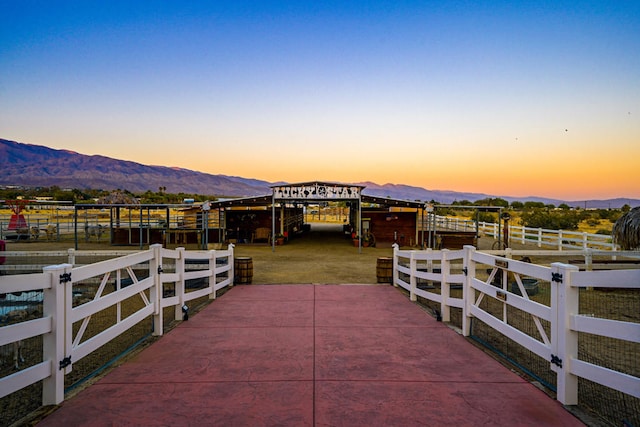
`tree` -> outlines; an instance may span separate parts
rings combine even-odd
[[[531,209],[523,212],[521,218],[522,224],[527,227],[536,228],[541,228],[557,230],[563,229],[566,230],[576,230],[580,221],[580,216],[576,213],[572,211],[567,212],[559,211],[549,211],[542,209]]]
[[[525,209],[540,208],[544,208],[545,206],[545,204],[543,202],[527,201],[524,203],[524,207]]]
[[[523,202],[519,201],[513,201],[511,204],[511,208],[515,210],[519,210],[524,208],[524,206]]]
[[[476,201],[473,205],[480,206],[496,206],[505,207],[505,208],[509,206],[509,202],[504,199],[500,198],[484,198],[486,199],[481,199]]]
[[[492,223],[496,223],[497,221],[497,214],[491,213],[492,212],[479,211],[477,215],[478,222]]]

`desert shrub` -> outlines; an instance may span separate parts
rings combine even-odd
[[[545,208],[545,204],[541,202],[530,201],[526,201],[524,204],[524,208],[527,209]]]
[[[576,230],[581,219],[579,214],[574,211],[549,211],[541,209],[532,209],[522,212],[521,221],[524,226],[534,228],[541,228],[559,230],[559,229],[570,230]]]
[[[482,212],[482,211],[478,213],[478,222],[493,223],[497,222],[497,214],[489,212]]]

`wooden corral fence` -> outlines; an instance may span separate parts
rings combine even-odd
[[[480,252],[470,245],[461,250],[424,251],[400,250],[395,244],[393,262],[393,284],[408,291],[411,302],[421,298],[432,303],[437,316],[444,322],[450,322],[453,309],[461,314],[460,327],[464,336],[471,336],[473,320],[479,320],[501,335],[534,353],[547,362],[547,368],[555,374],[557,400],[566,405],[581,405],[584,397],[579,394],[578,383],[580,378],[604,386],[601,393],[606,394],[614,390],[623,394],[627,405],[627,414],[618,412],[608,418],[617,426],[624,422],[637,425],[640,415],[640,374],[636,363],[640,346],[640,313],[638,309],[640,298],[640,269],[596,271],[580,271],[577,266],[564,263],[552,263],[548,267],[510,258],[514,256],[552,256],[557,251],[524,251]],[[626,314],[614,311],[611,318],[597,317],[581,308],[581,299],[587,299],[594,288],[609,294],[619,290],[628,301]],[[594,336],[602,340],[604,346],[612,347],[613,359],[601,357],[589,357],[593,345],[586,345],[581,341]],[[539,283],[550,298],[545,303],[533,296],[539,289],[528,288],[529,283]],[[640,258],[639,252],[617,252],[616,255]],[[526,327],[512,317],[516,312],[527,320]],[[491,300],[494,310],[488,312],[483,303]],[[517,359],[512,355],[507,353],[506,358]],[[606,412],[608,408],[594,408]],[[601,301],[593,306],[603,306]]]
[[[565,230],[555,230],[514,225],[509,224],[509,239],[511,243],[528,244],[535,244],[540,248],[545,247],[560,250],[583,249],[615,250],[619,249],[612,241],[612,237],[607,235]],[[435,216],[435,224],[438,229],[471,232],[477,230],[479,234],[497,239],[502,236],[504,232],[497,223],[480,222],[476,225],[475,221],[443,216]]]
[[[75,363],[144,320],[151,318],[153,322],[153,335],[163,335],[163,307],[175,307],[173,320],[179,320],[188,315],[188,302],[198,298],[215,299],[217,290],[233,285],[234,271],[234,249],[232,244],[226,250],[194,251],[164,249],[159,245],[152,245],[150,249],[87,265],[75,266],[71,263],[44,267],[40,273],[0,276],[0,294],[41,293],[43,311],[39,318],[0,326],[0,347],[11,346],[18,347],[20,343],[33,337],[42,337],[42,361],[0,379],[0,399],[42,380],[42,405],[58,404],[64,400],[64,376],[71,372]],[[88,334],[88,325],[93,315],[108,309],[115,313],[116,321],[104,330],[96,330],[94,325]],[[124,302],[136,299],[136,310],[131,310]],[[195,281],[202,283],[196,291],[187,288]],[[69,256],[76,256],[76,252],[69,252]]]

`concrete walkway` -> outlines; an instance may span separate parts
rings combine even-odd
[[[434,319],[393,287],[380,285],[247,285],[235,287],[152,345],[67,402],[41,422],[42,426],[160,425],[271,426],[403,426],[480,425],[565,426],[584,425],[559,404]]]

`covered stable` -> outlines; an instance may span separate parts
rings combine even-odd
[[[76,250],[79,241],[92,242],[108,240],[111,245],[140,246],[153,244],[172,245],[200,244],[209,238],[216,239],[221,233],[218,228],[218,224],[208,220],[208,214],[204,212],[201,205],[185,204],[82,204],[74,206],[74,231]]]
[[[311,205],[329,202],[343,202],[349,208],[342,229],[348,237],[355,237],[359,248],[372,242],[377,245],[390,245],[394,243],[404,246],[434,247],[443,241],[436,239],[436,230],[428,218],[431,208],[423,202],[403,200],[371,196],[363,194],[365,186],[317,181],[273,186],[271,195],[211,202],[211,210],[218,210],[220,216],[224,218],[224,241],[241,243],[268,242],[275,248],[276,242],[273,236],[291,239],[301,235],[310,230],[310,225],[305,223],[305,210]],[[476,233],[455,232],[456,237],[465,234],[465,244],[476,244]]]
[[[316,181],[302,183],[271,186],[272,194],[268,195],[205,202],[201,204],[173,205],[117,204],[75,205],[76,249],[79,236],[84,233],[85,240],[101,239],[94,231],[101,224],[112,245],[141,245],[159,243],[166,245],[183,246],[189,244],[205,249],[228,243],[269,243],[274,249],[279,238],[287,240],[298,237],[311,230],[311,225],[305,222],[305,212],[309,206],[335,202],[347,208],[342,229],[346,237],[355,238],[356,246],[361,247],[372,243],[379,246],[389,246],[396,243],[402,246],[457,249],[466,244],[477,244],[477,232],[436,230],[432,206],[420,201],[411,201],[372,196],[362,194],[365,186]]]

